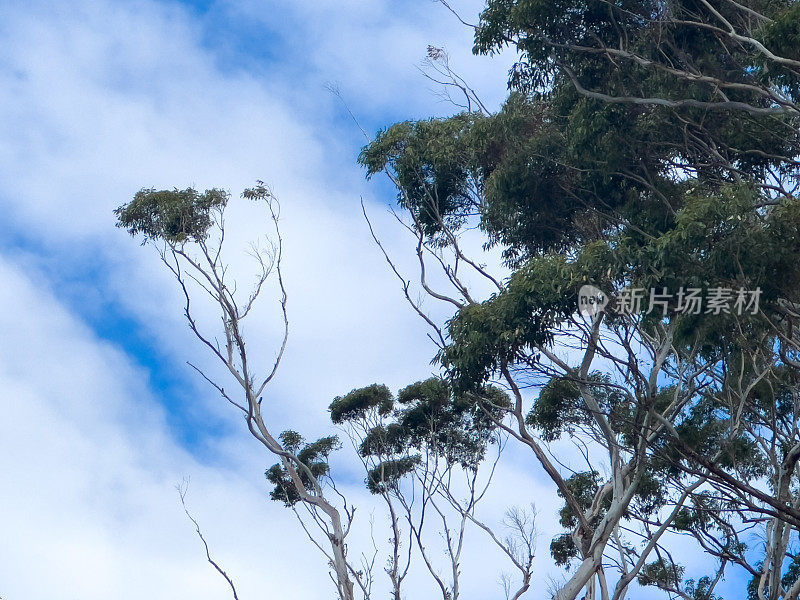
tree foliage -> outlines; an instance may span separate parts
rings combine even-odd
[[[800,144],[799,4],[790,0],[715,1],[489,0],[475,31],[475,52],[490,55],[512,46],[519,56],[509,76],[509,97],[497,113],[461,113],[449,118],[402,122],[380,131],[359,157],[369,176],[386,171],[398,187],[398,200],[418,232],[419,244],[441,259],[443,246],[464,263],[458,237],[474,225],[484,231],[486,248],[498,247],[511,274],[491,296],[479,302],[465,292],[462,279],[450,278],[456,293],[448,298],[457,309],[442,335],[437,359],[454,390],[463,393],[502,384],[515,396],[506,412],[512,436],[532,450],[565,502],[559,520],[566,531],[554,538],[550,549],[557,564],[579,566],[556,596],[561,600],[600,588],[620,599],[635,581],[685,598],[711,598],[724,573],[736,566],[753,582],[754,598],[797,598],[800,588],[789,575],[798,538],[798,418],[797,355],[800,345],[794,323],[800,315],[800,199],[797,194]],[[632,289],[672,291],[668,299],[631,316],[614,301],[593,320],[576,315],[578,289],[589,282],[615,301]],[[718,566],[712,574],[685,578],[686,567],[669,554],[671,534],[689,534]],[[591,469],[564,473],[541,446],[567,439],[579,440]],[[727,289],[741,303],[692,313],[673,292],[695,288],[706,298]],[[765,523],[766,546],[759,549],[744,540],[751,522]],[[747,290],[759,290],[759,306],[746,308],[741,299]],[[618,559],[616,576],[605,573],[603,555]],[[624,541],[621,527],[634,533]]]
[[[211,212],[224,209],[229,199],[229,193],[219,189],[211,189],[201,193],[191,188],[181,190],[164,190],[144,189],[136,193],[131,202],[115,210],[119,227],[123,227],[132,235],[142,235],[145,240],[163,240],[175,243],[204,240],[207,236],[213,221]]]
[[[636,598],[635,586],[659,589],[669,598],[717,600],[720,582],[731,574],[747,582],[747,597],[760,600],[796,600],[800,595],[800,440],[800,336],[794,323],[800,319],[800,4],[791,0],[488,0],[475,29],[475,53],[490,55],[510,50],[516,53],[506,101],[492,113],[437,48],[429,47],[429,65],[466,99],[466,109],[450,117],[399,122],[380,131],[358,156],[369,178],[386,173],[397,188],[398,215],[416,239],[420,293],[454,309],[443,324],[429,315],[370,227],[410,303],[431,329],[439,375],[402,388],[396,395],[378,383],[338,397],[329,406],[331,421],[346,432],[365,471],[365,486],[387,510],[391,547],[385,570],[398,600],[413,557],[419,556],[443,600],[459,598],[462,551],[467,525],[481,529],[518,571],[518,588],[505,581],[506,598],[520,598],[531,589],[534,551],[532,520],[513,509],[507,514],[514,535],[504,541],[476,512],[508,442],[528,450],[562,502],[549,552],[565,577],[553,594],[556,600]],[[225,192],[143,190],[116,213],[121,227],[167,246],[161,257],[187,258],[186,246],[199,245],[213,275],[209,292],[222,309],[227,356],[199,332],[186,304],[191,327],[231,371],[246,393],[243,405],[216,389],[246,413],[250,430],[280,461],[267,471],[273,498],[295,509],[305,507],[319,537],[303,527],[331,563],[340,599],[371,598],[373,561],[358,569],[348,556],[345,543],[355,512],[335,484],[329,459],[338,439],[329,435],[311,443],[292,430],[274,438],[261,417],[261,390],[249,373],[239,322],[250,309],[240,310],[207,243],[227,199]],[[508,274],[493,274],[484,256],[468,254],[463,239],[478,230],[485,253],[499,252]],[[578,314],[577,295],[589,284],[613,301],[590,316]],[[430,514],[437,514],[442,554],[450,564],[445,578],[429,550]],[[685,289],[708,299],[729,289],[728,303],[687,312]],[[620,301],[635,288],[649,291],[641,311],[626,311]],[[689,565],[679,548],[689,542],[709,560]],[[490,284],[490,294],[475,292],[474,279]],[[441,288],[432,283],[430,264],[439,269]],[[758,305],[742,302],[747,294],[758,290]],[[257,188],[250,197],[267,199],[269,190]]]

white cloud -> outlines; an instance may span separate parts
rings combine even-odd
[[[48,291],[35,285],[15,266],[0,260],[0,306],[0,336],[0,369],[1,445],[0,528],[4,533],[0,551],[0,595],[9,600],[120,598],[221,598],[226,594],[224,584],[203,560],[202,548],[180,511],[174,486],[185,476],[193,476],[188,502],[205,527],[214,552],[249,598],[265,587],[314,597],[327,585],[323,566],[308,569],[306,578],[294,582],[281,576],[293,561],[307,555],[307,549],[282,507],[266,502],[257,460],[243,460],[238,466],[221,469],[201,465],[169,438],[162,411],[148,392],[146,374],[112,346],[99,340],[65,311]]]
[[[277,430],[292,426],[313,434],[327,431],[326,406],[335,395],[378,380],[395,388],[429,374],[432,349],[419,322],[402,300],[399,285],[372,244],[359,212],[362,193],[387,246],[410,276],[415,273],[407,239],[375,199],[354,162],[358,144],[336,101],[321,88],[325,80],[338,81],[346,98],[371,121],[380,115],[426,116],[431,95],[415,68],[428,43],[448,46],[457,65],[499,102],[504,93],[505,66],[467,59],[471,36],[433,2],[277,2],[237,8],[295,36],[289,49],[293,68],[272,65],[255,73],[221,71],[205,26],[179,6],[150,2],[79,0],[70,3],[10,2],[5,4],[0,51],[0,204],[9,230],[25,241],[24,251],[9,242],[0,247],[15,260],[0,259],[0,405],[4,413],[0,425],[0,532],[0,594],[4,599],[225,598],[225,585],[203,560],[202,550],[179,509],[173,487],[185,474],[194,477],[188,501],[208,533],[215,554],[240,585],[241,598],[277,595],[312,599],[330,593],[324,562],[311,551],[287,511],[267,501],[262,469],[272,461],[244,433],[241,421],[198,382],[191,420],[201,418],[236,433],[206,440],[213,464],[205,464],[179,445],[146,371],[116,345],[100,340],[80,319],[98,320],[105,305],[134,317],[143,335],[164,352],[166,367],[189,374],[182,361],[204,356],[180,319],[181,301],[154,257],[113,227],[112,210],[142,187],[224,186],[236,193],[259,177],[270,183],[282,200],[292,332],[286,358],[267,403]],[[550,523],[558,500],[527,471],[527,455],[498,475],[502,484],[486,509],[499,518],[505,505],[545,497],[541,518]],[[276,330],[274,306],[266,304],[250,330],[253,349],[269,360]],[[470,584],[466,597],[484,597],[497,587],[480,543],[464,563],[487,574]],[[259,224],[235,209],[231,224],[249,235],[259,232]],[[540,569],[547,568],[548,527],[543,526]],[[478,1],[461,4],[464,14],[475,14]],[[366,536],[366,507],[357,536]]]
[[[203,526],[215,556],[236,581],[241,598],[257,597],[266,589],[275,594],[309,599],[330,593],[324,563],[310,548],[287,510],[267,500],[262,474],[265,457],[258,445],[243,437],[225,443],[226,464],[215,467],[201,464],[173,441],[167,431],[163,411],[148,389],[147,375],[114,346],[101,340],[66,311],[48,289],[30,280],[18,266],[1,259],[0,330],[4,343],[0,348],[0,409],[1,471],[0,526],[6,543],[0,544],[0,593],[4,599],[97,598],[221,598],[227,594],[224,583],[203,560],[202,548],[180,510],[174,486],[189,474],[192,478],[188,503]],[[473,532],[470,539],[477,541],[465,555],[466,597],[483,597],[497,588],[492,565],[499,565],[479,533]],[[487,500],[490,515],[512,499],[507,490],[513,486],[519,504],[544,493],[513,468],[500,472],[496,497]],[[343,486],[364,512],[351,542],[352,550],[368,548],[370,503],[364,490]],[[430,587],[426,575],[417,574],[413,579],[422,590]],[[302,577],[286,576],[297,571],[297,562],[303,562]],[[479,566],[486,577],[471,577]],[[374,517],[379,524],[383,517],[379,508]],[[553,505],[539,508],[552,513]]]
[[[44,261],[68,263],[71,255],[81,264],[98,263],[103,291],[122,307],[139,315],[150,334],[174,349],[181,363],[187,356],[186,339],[175,335],[181,312],[170,283],[152,259],[114,227],[111,211],[141,187],[223,186],[236,193],[259,177],[267,180],[282,200],[293,334],[287,362],[295,361],[294,374],[312,368],[318,376],[302,378],[306,386],[292,394],[325,404],[342,388],[413,363],[415,370],[428,368],[429,348],[414,357],[409,349],[424,338],[397,293],[397,285],[369,240],[358,202],[362,176],[352,159],[337,152],[333,131],[313,130],[288,96],[279,97],[269,81],[218,72],[211,53],[198,47],[200,35],[187,13],[152,3],[79,2],[52,15],[48,5],[21,6],[8,11],[9,40],[2,50],[3,84],[0,93],[0,151],[7,160],[0,162],[0,202],[19,232],[29,232],[41,251],[64,253],[63,257],[46,257]],[[331,187],[330,180],[344,169],[350,170],[356,183],[349,188]],[[262,326],[270,330],[269,313]]]

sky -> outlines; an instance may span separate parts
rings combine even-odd
[[[241,0],[237,1],[81,0],[62,2],[0,0],[0,431],[0,596],[3,600],[208,599],[229,597],[224,581],[209,567],[179,503],[175,486],[189,478],[188,505],[203,527],[215,555],[237,582],[241,598],[321,598],[333,595],[323,559],[311,553],[292,514],[270,500],[262,472],[273,462],[248,435],[241,419],[185,365],[187,360],[214,369],[185,324],[176,287],[153,253],[115,227],[113,211],[141,188],[222,187],[236,196],[258,179],[267,182],[280,200],[291,331],[285,359],[264,403],[276,430],[301,427],[308,437],[331,433],[325,409],[335,396],[377,381],[395,389],[431,375],[433,350],[423,325],[403,301],[399,285],[372,241],[360,210],[362,199],[388,251],[412,274],[411,242],[387,210],[395,198],[387,182],[367,180],[355,161],[365,139],[343,103],[369,135],[396,121],[454,113],[419,70],[429,44],[448,49],[454,66],[493,108],[502,103],[510,57],[480,58],[471,55],[471,31],[433,0]],[[545,481],[521,455],[498,475],[500,492],[485,501],[501,513],[512,488],[522,504],[535,498],[544,522],[552,522],[559,503]],[[267,298],[247,330],[257,357],[268,364],[280,332],[274,298]],[[500,594],[491,560],[478,547],[464,558],[465,572],[489,573],[470,580],[466,600]],[[234,201],[230,223],[242,240],[260,235],[266,223]],[[550,530],[541,528],[534,598],[545,598]],[[361,475],[344,461],[339,467],[350,494],[369,506]],[[461,0],[451,4],[469,20],[474,20],[482,2]],[[352,542],[365,541],[369,507]],[[430,589],[429,582],[414,581],[417,590]],[[446,316],[446,308],[430,305],[433,313]],[[244,258],[234,268],[248,269]]]

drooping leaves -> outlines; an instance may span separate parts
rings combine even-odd
[[[313,442],[306,442],[300,434],[294,431],[289,430],[281,433],[280,439],[285,449],[296,456],[299,462],[290,461],[290,465],[294,468],[304,488],[313,492],[315,483],[329,474],[330,467],[328,461],[329,455],[340,445],[337,436],[329,436],[323,437]],[[292,506],[301,500],[301,495],[295,482],[284,464],[278,463],[268,469],[265,474],[268,481],[275,486],[270,494],[271,499],[283,502],[287,507]]]
[[[223,209],[229,200],[229,193],[219,189],[211,189],[201,193],[191,188],[183,189],[165,190],[143,189],[136,193],[131,202],[116,209],[115,214],[118,219],[118,226],[124,228],[132,235],[142,234],[145,240],[162,240],[172,243],[181,243],[185,241],[199,241],[205,239],[212,224],[212,211]]]

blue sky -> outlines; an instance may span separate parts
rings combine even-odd
[[[433,349],[420,322],[403,301],[399,286],[371,240],[361,214],[362,197],[387,248],[409,275],[415,272],[408,238],[385,210],[395,197],[386,181],[367,182],[355,159],[365,139],[327,85],[334,84],[370,134],[396,121],[451,113],[419,71],[428,44],[448,48],[454,65],[494,107],[503,100],[510,56],[492,59],[471,56],[471,33],[433,0],[248,0],[208,2],[83,0],[66,3],[0,0],[0,323],[0,470],[6,477],[0,489],[0,530],[10,543],[0,545],[0,596],[6,600],[189,598],[197,600],[225,597],[225,585],[207,566],[178,506],[174,486],[187,476],[193,478],[189,501],[225,566],[236,578],[244,598],[263,597],[264,588],[279,597],[318,598],[331,593],[322,559],[301,578],[287,577],[298,560],[308,561],[308,550],[290,513],[267,501],[263,473],[270,460],[245,433],[242,421],[186,368],[187,359],[215,368],[185,327],[175,286],[152,254],[115,227],[112,211],[143,187],[224,187],[235,195],[258,179],[267,181],[281,200],[291,332],[285,360],[266,401],[276,430],[301,424],[308,437],[331,432],[324,409],[335,395],[378,381],[395,389],[430,374]],[[496,515],[512,500],[523,504],[536,497],[539,514],[553,516],[558,504],[550,487],[521,454],[500,475],[499,494],[486,500]],[[278,333],[273,300],[267,299],[249,331],[253,351],[269,361]],[[258,235],[262,226],[234,201],[230,222],[244,239]],[[372,511],[355,464],[338,464],[353,496]],[[500,590],[495,576],[472,580],[465,600],[484,598]],[[465,572],[491,572],[495,559],[484,552],[464,558]],[[537,558],[543,599],[550,530],[544,524]],[[452,5],[473,20],[482,2],[461,0]],[[353,536],[354,546],[369,535],[364,520]],[[444,319],[448,309],[431,304],[426,307]],[[246,273],[246,260],[233,265]]]
[[[404,40],[381,40],[379,27],[395,28],[394,15],[404,15],[400,25],[428,30],[430,43],[438,44],[436,27],[456,31],[463,62],[469,62],[469,32],[460,31],[442,8],[426,1],[393,3],[390,10],[367,10],[365,23],[351,23],[351,31],[336,32],[315,18],[315,10],[299,9],[292,2],[256,3],[214,2],[159,2],[150,5],[169,26],[160,35],[173,35],[176,30],[190,39],[207,67],[221,77],[245,78],[255,84],[277,88],[297,106],[297,116],[333,149],[328,159],[314,165],[315,175],[334,188],[358,190],[375,203],[391,202],[393,194],[384,180],[377,180],[367,187],[355,160],[364,139],[340,101],[325,89],[328,83],[338,86],[347,102],[369,133],[403,118],[449,113],[453,107],[437,102],[416,69],[426,52],[423,43],[405,55],[397,73],[374,73],[373,81],[347,81],[346,69],[332,74],[326,68],[326,62],[314,53],[314,39],[327,33],[329,38],[319,42],[321,47],[336,43],[337,35],[357,35],[364,29],[375,29],[375,38],[389,48]],[[77,244],[71,237],[44,236],[28,223],[17,221],[12,197],[5,200],[12,207],[10,218],[0,226],[3,251],[35,266],[36,274],[59,291],[59,299],[66,304],[102,338],[120,345],[137,363],[145,367],[168,412],[175,435],[197,452],[202,450],[203,435],[214,435],[215,430],[200,415],[185,411],[196,382],[166,356],[154,339],[147,335],[129,306],[122,305],[106,293],[115,257],[97,249],[98,241],[93,235]],[[127,60],[124,70],[114,66],[125,43],[111,36],[101,42],[110,56],[109,65],[101,68],[101,82],[108,92],[158,102],[158,96],[151,96],[148,71]],[[362,96],[364,82],[371,86],[405,88],[406,94],[385,96],[378,103]],[[111,14],[134,8],[124,3],[109,3],[104,9]],[[103,198],[109,209],[127,200],[129,196]],[[92,10],[101,3],[87,3],[80,8],[92,23]],[[177,177],[173,185],[186,186],[196,182]],[[499,70],[496,83],[501,98],[503,72]],[[336,4],[324,9],[333,14],[341,12]],[[351,10],[346,19],[359,18],[359,12]],[[154,183],[143,178],[137,185],[148,186]],[[276,140],[278,144],[292,143],[289,138]],[[14,79],[25,80],[18,68]],[[109,212],[106,227],[114,222]],[[226,186],[224,180],[208,184]],[[11,3],[12,11],[24,5]],[[165,177],[158,182],[170,186]],[[202,130],[203,121],[194,124]]]
[[[143,187],[223,187],[235,194],[262,178],[281,199],[292,332],[284,364],[267,400],[276,430],[301,426],[308,436],[331,432],[324,409],[334,396],[379,380],[395,389],[430,374],[432,349],[419,322],[404,303],[397,283],[369,238],[359,207],[363,198],[387,247],[412,274],[408,240],[385,210],[395,197],[386,183],[366,181],[355,160],[364,138],[326,85],[334,84],[370,133],[397,120],[450,113],[418,71],[428,43],[448,47],[462,71],[499,103],[505,93],[505,65],[470,56],[471,36],[434,2],[181,2],[85,0],[61,4],[0,0],[0,203],[4,217],[0,226],[0,382],[4,419],[0,422],[1,530],[11,543],[0,545],[0,594],[5,599],[100,598],[220,598],[225,585],[207,566],[178,506],[174,485],[191,476],[190,503],[246,598],[265,587],[282,596],[313,598],[329,594],[325,563],[320,559],[302,580],[285,577],[297,560],[308,560],[308,550],[290,513],[266,499],[263,471],[271,462],[248,437],[241,422],[184,364],[188,359],[214,369],[182,321],[180,297],[153,255],[114,226],[112,211]],[[269,299],[250,329],[252,350],[268,361],[278,332]],[[354,498],[363,502],[365,518],[351,539],[355,547],[368,532],[369,501],[356,466],[344,461],[338,467]],[[231,219],[243,238],[261,233],[236,202]],[[498,588],[494,577],[477,583],[475,593]],[[519,488],[524,497],[535,496],[533,480]]]

